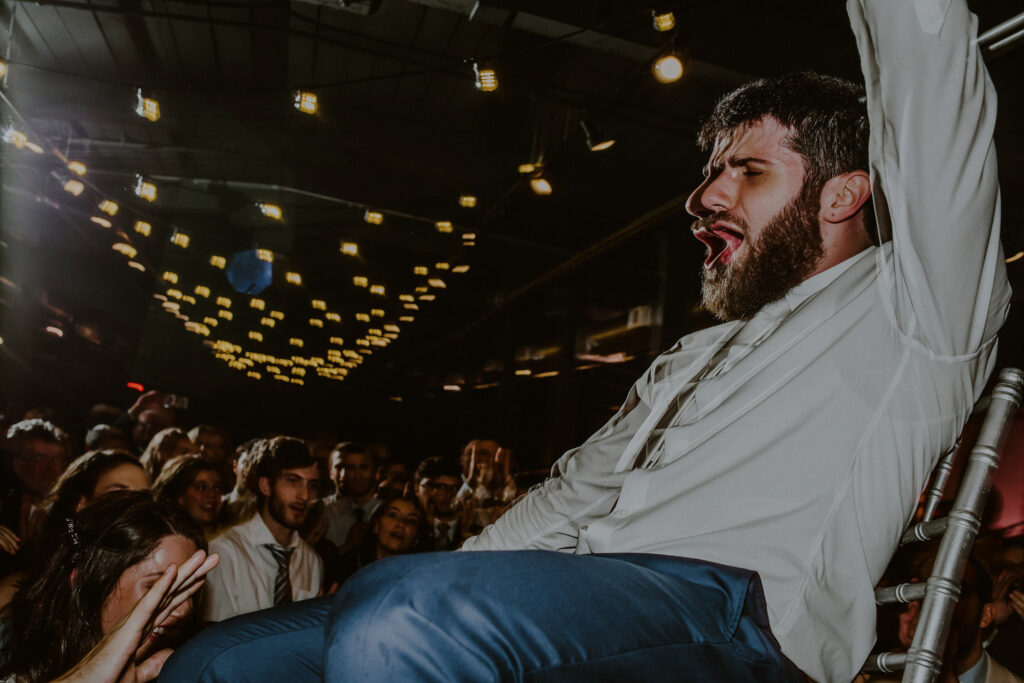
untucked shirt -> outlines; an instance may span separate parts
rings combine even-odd
[[[274,584],[278,570],[278,564],[266,544],[278,544],[260,514],[256,514],[248,521],[228,529],[210,542],[210,552],[220,554],[219,564],[207,576],[207,592],[204,618],[208,621],[220,621],[238,615],[273,606]],[[321,587],[323,578],[323,563],[313,548],[294,531],[287,547],[294,549],[288,565],[293,601],[316,597]]]
[[[847,7],[861,53],[871,128],[870,159],[874,201],[881,231],[892,239],[804,282],[745,322],[731,322],[688,335],[654,362],[607,425],[556,462],[551,478],[464,546],[466,550],[537,548],[579,553],[639,552],[675,555],[757,570],[763,582],[772,628],[785,654],[814,680],[851,681],[874,642],[874,587],[894,551],[935,460],[952,448],[993,367],[998,331],[1006,317],[1010,295],[999,239],[999,201],[994,147],[995,95],[975,44],[976,21],[961,0],[849,0]]]

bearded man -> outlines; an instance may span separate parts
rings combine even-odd
[[[326,622],[325,680],[380,681],[527,680],[850,681],[875,640],[873,587],[889,560],[933,462],[952,447],[994,365],[997,332],[1005,319],[1010,295],[999,241],[997,177],[993,145],[994,93],[975,44],[976,23],[962,0],[848,0],[848,12],[858,42],[867,88],[809,72],[753,82],[722,98],[700,133],[700,143],[711,152],[704,179],[688,200],[695,236],[708,244],[703,290],[705,305],[726,322],[685,337],[653,363],[606,426],[556,462],[551,477],[475,538],[454,555],[402,557],[370,566],[345,583]]]
[[[316,596],[320,590],[323,577],[323,564],[316,551],[298,535],[312,505],[319,497],[320,476],[316,460],[302,440],[286,437],[276,437],[268,440],[256,466],[258,511],[250,520],[229,529],[211,541],[210,548],[222,557],[216,571],[207,577],[207,596],[205,617],[207,621],[221,621],[237,615]]]

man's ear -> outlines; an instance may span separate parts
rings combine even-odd
[[[260,493],[264,496],[270,498],[272,491],[272,489],[270,481],[268,477],[259,477],[258,482],[258,486]]]
[[[983,607],[981,619],[979,626],[982,629],[987,628],[991,623],[992,625],[995,615],[995,605],[990,602],[984,605]]]
[[[827,181],[822,189],[820,200],[820,212],[822,219],[830,223],[840,223],[850,219],[858,212],[871,195],[871,187],[870,176],[866,171],[856,170],[836,176]]]

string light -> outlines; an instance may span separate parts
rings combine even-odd
[[[203,318],[203,323],[211,327],[215,327],[220,323],[216,318],[207,316]]]
[[[194,293],[205,298],[209,298],[211,293],[209,287],[202,285],[197,285],[194,289]]]
[[[8,67],[5,62],[0,61],[0,78],[3,78],[8,72]]]
[[[273,204],[261,202],[258,202],[257,205],[263,215],[275,220],[281,220],[283,216],[280,206]]]
[[[318,111],[318,99],[315,93],[303,91],[296,91],[294,95],[294,107],[301,112],[312,115]]]
[[[463,233],[461,237],[464,242],[473,242],[476,238],[476,233]]]
[[[254,341],[261,342],[263,341],[263,335],[257,331],[252,330],[248,332],[248,338]]]
[[[476,88],[484,92],[492,92],[498,89],[498,81],[496,73],[493,69],[487,68],[481,69],[474,61],[473,67]]]
[[[221,318],[229,321],[233,319],[233,315],[231,311],[222,309],[217,311],[217,315]]]
[[[226,297],[220,296],[216,298],[216,305],[220,307],[226,308],[230,308],[232,304],[231,300]]]
[[[302,285],[302,280],[301,275],[297,272],[286,272],[286,281],[291,284],[296,285]]]
[[[135,109],[136,114],[152,122],[159,120],[161,114],[159,104],[155,99],[144,97],[140,88],[137,92],[137,101]]]
[[[188,247],[190,243],[190,237],[186,233],[180,232],[176,232],[171,238],[171,243],[183,249]]]
[[[165,271],[162,275],[162,279],[167,282],[173,284],[177,284],[179,280],[178,276],[176,273],[169,271]]]
[[[111,200],[107,199],[101,202],[98,207],[100,211],[106,213],[112,217],[116,215],[119,209],[119,205],[115,202]]]
[[[434,224],[437,230],[442,233],[450,233],[453,231],[453,227],[451,221],[438,221]]]
[[[371,309],[371,315],[375,317],[384,317],[385,315],[385,311],[381,309]]]
[[[324,300],[314,299],[310,301],[312,308],[319,310],[326,310],[326,303]]]
[[[353,276],[353,284],[358,287],[364,287],[362,288],[369,287],[368,278],[361,276]]]
[[[330,321],[334,322],[339,323],[341,322],[341,318],[339,314],[335,312],[329,312],[325,314],[325,318]]]
[[[414,296],[412,295],[407,294],[403,294],[399,296],[399,300],[405,302],[411,302],[415,300]]]
[[[214,267],[220,269],[224,269],[226,266],[226,261],[225,257],[217,255],[211,255],[209,260],[209,264]]]
[[[299,338],[289,338],[289,344],[298,348],[303,348],[304,344],[303,340]]]
[[[383,215],[382,213],[370,210],[366,210],[364,214],[364,221],[371,224],[378,225],[382,224],[383,220]]]
[[[252,298],[250,301],[250,307],[261,311],[265,309],[266,304],[265,301],[259,298]]]
[[[87,168],[85,164],[79,161],[72,161],[67,164],[67,168],[77,175],[83,176],[87,173]]]
[[[259,260],[270,263],[273,263],[274,259],[273,252],[267,249],[257,249],[256,251],[257,257]]]
[[[356,243],[346,242],[342,242],[340,250],[342,254],[353,256],[358,256],[358,246]]]
[[[536,165],[532,163],[525,163],[518,166],[518,172],[525,175],[534,173],[536,170]]]
[[[402,322],[414,322],[415,319],[414,316],[409,315],[405,315],[403,316],[399,316],[399,321]]]
[[[275,319],[268,317],[264,317],[260,319],[260,324],[271,328],[275,327],[276,322]]]
[[[383,329],[388,332],[396,333],[400,333],[400,329],[397,325],[391,324],[384,324]]]
[[[144,236],[150,236],[152,229],[150,223],[143,221],[139,220],[135,222],[134,227],[134,231]]]
[[[319,328],[323,328],[324,322],[317,318],[309,318],[309,324],[314,327]]]
[[[550,181],[542,176],[538,176],[530,179],[530,185],[531,189],[536,195],[545,196],[552,194],[553,189]]]
[[[12,128],[8,128],[4,133],[3,137],[3,141],[11,144],[18,149],[23,149],[29,140],[25,134]]]
[[[370,322],[370,316],[365,313],[356,313],[355,316],[356,320],[360,322]]]
[[[112,245],[112,249],[120,253],[130,259],[133,259],[137,254],[137,250],[129,244],[121,242],[119,242]]]
[[[459,274],[467,272],[470,268],[470,265],[460,265],[453,267],[451,272]]]
[[[132,268],[141,272],[146,272],[146,267],[142,264],[136,261],[130,261],[128,265]]]
[[[671,11],[658,14],[657,10],[652,10],[652,22],[655,29],[660,32],[666,32],[675,27],[675,19],[674,15]]]
[[[334,344],[339,346],[343,346],[344,342],[343,338],[334,336],[335,337],[330,337],[329,342],[330,344]]]
[[[443,280],[439,278],[429,278],[428,281],[428,285],[435,288],[445,288],[446,286]]]
[[[415,266],[413,270],[415,275],[428,275],[429,269],[425,266]]]
[[[369,292],[374,295],[378,295],[382,296],[385,295],[385,287],[382,285],[373,285],[369,287]]]
[[[450,264],[446,262],[437,262],[434,267],[438,270],[449,270],[450,266]]]
[[[166,291],[168,297],[179,300],[183,299],[183,295],[181,291],[177,289],[171,288]]]
[[[419,310],[419,308],[417,304],[413,303],[408,303],[408,302],[403,304],[403,307],[408,310]]]
[[[435,300],[436,296],[432,294],[423,294],[419,296],[419,299],[425,301],[431,301]]]
[[[82,194],[85,188],[84,184],[80,181],[76,179],[69,179],[63,184],[63,189],[76,197]]]
[[[668,84],[677,81],[682,77],[684,69],[681,60],[673,54],[668,54],[660,57],[655,61],[652,67],[652,73],[657,81],[664,84]]]
[[[272,310],[269,312],[269,316],[274,319],[281,321],[283,321],[284,317],[284,313],[280,311],[276,310]]]
[[[473,195],[464,194],[459,196],[459,206],[466,208],[472,208],[476,206],[477,202],[477,197]]]
[[[137,178],[135,190],[136,195],[149,202],[155,201],[157,197],[157,189],[155,185],[144,180],[140,174]]]

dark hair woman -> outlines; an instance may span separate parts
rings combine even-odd
[[[169,427],[158,432],[151,440],[140,457],[140,461],[149,473],[152,480],[156,480],[167,461],[175,457],[199,452],[195,445],[184,431],[175,427]]]
[[[426,516],[418,499],[412,496],[404,496],[382,502],[369,520],[367,531],[361,544],[351,552],[341,554],[329,560],[325,568],[325,586],[342,583],[359,569],[374,561],[395,555],[422,552],[432,550],[432,538],[430,525],[426,521]]]
[[[29,575],[36,578],[23,584],[3,615],[4,654],[0,667],[0,677],[9,676],[19,683],[50,681],[74,668],[80,673],[111,662],[121,667],[110,680],[118,680],[121,669],[148,658],[185,629],[192,611],[191,600],[184,600],[172,611],[156,610],[157,620],[143,620],[129,656],[121,651],[122,660],[110,659],[111,635],[126,625],[135,608],[151,597],[151,588],[159,581],[161,590],[182,594],[197,590],[203,575],[216,564],[216,556],[205,557],[205,541],[199,528],[177,509],[142,492],[123,492],[104,495],[72,518],[56,539],[51,539],[49,553]]]
[[[220,468],[198,455],[183,455],[167,461],[153,487],[153,491],[157,498],[178,506],[195,522],[201,527],[209,539],[216,531],[223,490]]]
[[[48,497],[48,510],[42,539],[55,539],[65,527],[67,519],[102,495],[121,490],[148,490],[150,486],[149,476],[137,458],[128,452],[113,449],[89,451],[74,460],[61,475],[52,488]]]

